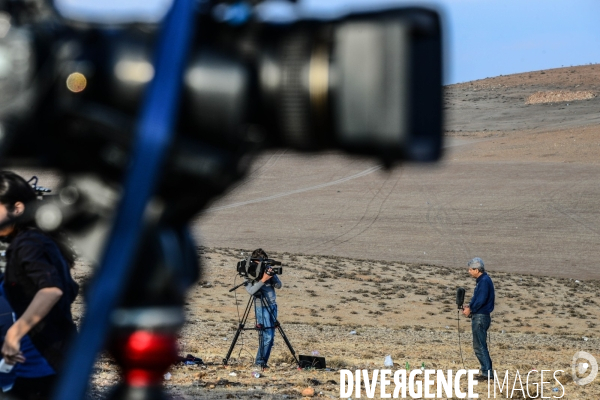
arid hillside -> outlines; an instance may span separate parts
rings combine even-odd
[[[194,230],[200,243],[209,247],[234,248],[265,248],[284,252],[460,267],[473,256],[480,256],[495,271],[527,273],[577,279],[600,279],[600,245],[600,212],[600,65],[590,65],[498,77],[450,86],[445,89],[446,130],[445,155],[440,163],[430,166],[408,164],[386,172],[375,161],[352,158],[337,154],[325,154],[313,157],[282,151],[265,154],[257,159],[249,176],[224,197],[216,201],[195,223]],[[563,94],[568,98],[581,96],[586,99],[529,104],[528,99],[553,99]]]

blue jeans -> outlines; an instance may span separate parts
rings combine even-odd
[[[275,327],[277,316],[277,303],[271,303],[267,307],[263,307],[259,298],[257,298],[255,302],[255,307],[256,323],[261,326],[258,331],[259,335],[259,346],[255,363],[258,365],[266,365],[268,361],[274,341],[275,331],[276,327]],[[268,311],[270,307],[271,312]]]
[[[472,314],[472,324],[473,346],[474,351],[480,363],[482,375],[487,376],[489,371],[491,377],[493,377],[492,362],[488,351],[487,342],[487,332],[491,323],[491,318],[489,314]]]

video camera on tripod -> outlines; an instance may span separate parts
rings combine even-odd
[[[253,258],[249,257],[248,259],[240,260],[237,264],[236,268],[237,272],[240,276],[253,281],[260,280],[265,273],[271,276],[275,274],[282,275],[282,262],[271,259]]]

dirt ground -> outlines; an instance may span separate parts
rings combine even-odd
[[[563,370],[564,399],[595,399],[600,397],[600,378],[582,388],[571,381],[572,356],[578,351],[587,351],[600,360],[599,298],[600,260],[600,64],[503,76],[445,87],[446,130],[445,155],[439,164],[428,166],[405,165],[385,172],[377,162],[330,153],[310,157],[282,150],[264,154],[255,161],[249,176],[194,221],[193,227],[204,265],[202,281],[192,288],[186,308],[188,318],[180,337],[181,353],[202,357],[207,366],[174,366],[165,386],[173,399],[214,398],[301,398],[303,389],[313,388],[317,397],[340,398],[339,369],[382,369],[385,355],[392,355],[396,369],[421,367],[440,369],[478,368],[467,319],[458,317],[454,301],[457,286],[464,286],[471,295],[474,284],[464,270],[468,258],[483,257],[497,290],[497,305],[492,317],[490,350],[495,370],[526,373],[534,369]],[[283,288],[278,295],[280,321],[297,354],[320,353],[332,371],[298,371],[281,337],[277,337],[270,368],[259,379],[250,376],[257,340],[255,331],[243,332],[228,367],[221,366],[248,298],[244,291],[228,292],[236,283],[235,264],[246,251],[259,247],[284,263]],[[101,398],[117,380],[114,363],[102,356],[92,380],[92,398]],[[528,98],[558,98],[555,93],[584,92],[595,95],[587,99],[526,104]],[[90,275],[88,266],[79,265],[75,271],[79,280]],[[459,341],[457,321],[462,331]]]

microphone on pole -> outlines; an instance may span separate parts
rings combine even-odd
[[[458,309],[462,309],[463,308],[465,293],[465,289],[461,287],[457,288],[456,298],[456,302]]]

